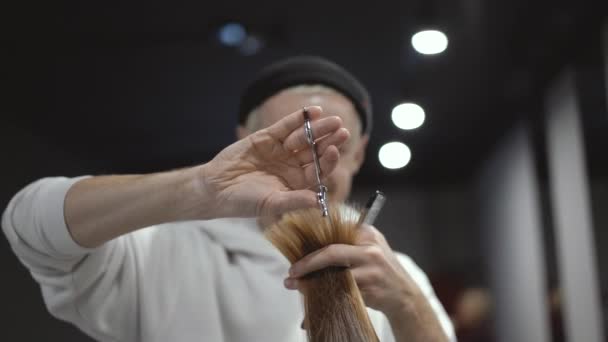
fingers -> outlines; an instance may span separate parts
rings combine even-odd
[[[359,267],[349,268],[350,271],[357,284],[360,286],[365,286],[378,283],[382,280],[383,274],[378,268],[371,267],[367,266],[368,267],[362,266],[364,267]],[[293,277],[289,277],[284,280],[284,287],[291,290],[301,290],[299,287],[299,282],[298,278]]]
[[[291,191],[278,191],[273,193],[264,203],[260,209],[258,216],[269,216],[280,215],[286,212],[298,209],[309,208],[318,206],[316,197],[316,193],[310,190],[293,190]]]
[[[303,110],[301,109],[285,117],[277,122],[271,126],[267,128],[268,132],[274,137],[282,141],[284,141],[292,132],[298,128],[302,128],[303,132],[304,118]],[[311,106],[306,108],[311,121],[312,121],[320,117],[322,112],[322,108],[318,106]]]
[[[353,277],[358,286],[363,287],[374,284],[377,284],[381,282],[383,277],[387,276],[381,272],[380,269],[372,267],[359,267],[350,270]]]
[[[357,283],[363,285],[377,283],[385,275],[386,258],[384,252],[380,246],[372,245],[362,246],[338,244],[333,244],[309,254],[297,262],[293,264],[289,271],[289,277],[284,280],[284,286],[288,289],[299,289],[299,278],[308,274],[331,266],[348,267]]]
[[[359,265],[365,262],[365,255],[361,249],[363,247],[340,244],[334,244],[316,251],[306,256],[297,262],[293,264],[289,271],[290,278],[295,278],[303,276],[312,272],[320,270],[331,266],[346,267],[350,267]]]
[[[311,122],[311,128],[315,139],[318,139],[333,133],[342,127],[342,119],[337,116],[331,116]],[[306,148],[309,146],[303,124],[292,131],[283,141],[284,141],[283,145],[286,150],[291,151],[301,150]]]
[[[357,244],[360,245],[388,245],[386,240],[383,234],[375,227],[367,224],[363,224],[358,231],[357,238]]]
[[[286,278],[284,281],[284,286],[288,289],[298,289],[298,280],[294,278]]]
[[[336,131],[330,135],[318,140],[316,144],[317,152],[322,157],[327,148],[332,145],[337,147],[338,149],[349,139],[350,135],[349,131],[345,128],[341,128]],[[312,154],[310,148],[307,147],[297,152],[296,156],[298,160],[301,164],[307,164],[313,162]]]
[[[323,155],[319,159],[321,177],[323,178],[332,173],[337,165],[340,155],[337,147],[332,145],[326,148]],[[316,184],[316,173],[314,164],[309,164],[304,167],[305,178],[308,184]]]

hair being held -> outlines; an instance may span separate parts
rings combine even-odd
[[[305,276],[299,280],[299,288],[304,296],[305,322],[308,338],[312,342],[375,342],[379,341],[373,328],[360,292],[352,275],[348,269],[343,267],[330,267]],[[267,229],[266,236],[292,264],[311,253],[332,244],[347,244],[354,245],[358,234],[357,220],[360,213],[350,207],[334,205],[330,211],[330,218],[322,217],[318,209],[299,210],[285,214],[280,221]]]

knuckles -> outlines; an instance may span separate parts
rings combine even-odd
[[[335,262],[339,260],[342,254],[339,250],[339,246],[337,245],[328,245],[323,252],[326,258],[332,262]]]
[[[374,263],[381,263],[385,260],[385,256],[383,251],[382,248],[376,245],[373,245],[365,247],[364,253],[367,259]]]
[[[359,234],[359,239],[362,241],[371,242],[377,244],[385,244],[386,242],[384,235],[377,229],[375,227],[371,226],[364,226],[361,230]]]
[[[367,275],[367,281],[372,284],[376,284],[380,282],[384,277],[383,276],[383,272],[382,272],[378,269],[373,269],[375,270],[371,270]]]

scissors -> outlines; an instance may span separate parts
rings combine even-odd
[[[312,153],[317,185],[317,200],[319,204],[323,217],[328,216],[328,207],[327,194],[328,190],[326,186],[322,183],[320,174],[321,172],[319,160],[316,148],[316,144],[311,125],[309,113],[305,106],[303,109],[304,120],[305,119],[304,125],[305,133],[307,141],[311,148]]]

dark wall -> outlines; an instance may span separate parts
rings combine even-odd
[[[0,240],[0,268],[2,272],[0,287],[3,294],[3,304],[0,308],[0,314],[3,328],[1,340],[39,341],[43,340],[66,341],[89,341],[77,329],[66,323],[61,322],[51,317],[47,311],[42,299],[40,289],[27,270],[18,260],[11,250],[7,240],[2,233]],[[0,127],[0,151],[3,157],[2,168],[0,168],[0,206],[3,211],[11,197],[22,187],[35,179],[46,176],[67,175],[75,175],[88,172],[86,163],[77,160],[46,141],[39,139],[30,132],[22,130],[3,118]]]

